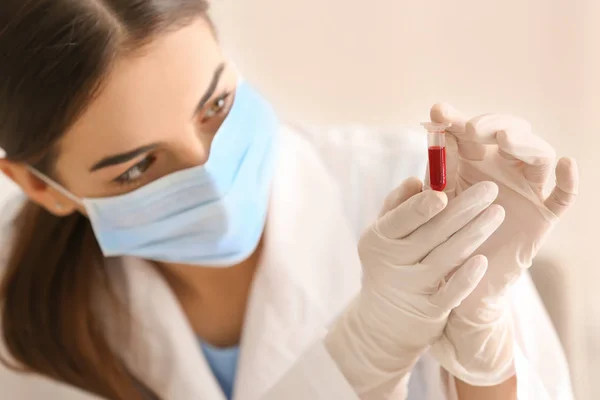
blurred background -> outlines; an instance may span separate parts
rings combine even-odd
[[[329,0],[213,0],[213,13],[222,41],[242,72],[274,102],[281,113],[292,120],[324,124],[362,123],[375,125],[414,124],[427,119],[430,106],[440,100],[448,101],[469,115],[493,112],[516,114],[532,122],[536,132],[556,147],[559,154],[577,157],[581,172],[581,193],[577,204],[553,233],[532,269],[532,273],[565,346],[578,399],[600,399],[600,271],[596,256],[600,215],[598,202],[600,194],[600,135],[596,121],[600,107],[600,2],[596,0],[525,0],[483,1]]]
[[[577,398],[584,400],[600,399],[600,270],[596,256],[600,225],[600,136],[597,120],[600,103],[600,0],[506,0],[502,1],[388,0],[213,0],[213,14],[222,42],[243,73],[273,101],[281,114],[290,120],[329,125],[359,123],[381,126],[416,124],[428,118],[429,107],[437,101],[446,100],[469,115],[493,112],[516,114],[530,121],[536,132],[552,144],[560,155],[573,156],[578,160],[582,182],[579,200],[551,236],[532,267],[532,274],[564,345],[570,364]],[[8,192],[8,182],[0,176],[0,197]]]

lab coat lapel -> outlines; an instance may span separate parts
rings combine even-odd
[[[234,394],[236,400],[259,400],[283,375],[305,349],[321,336],[327,326],[358,291],[360,284],[360,266],[353,237],[343,213],[337,188],[311,147],[294,133],[284,132],[282,136],[262,259],[254,281],[246,317]],[[147,385],[163,400],[224,400],[224,396],[199,347],[196,337],[174,295],[157,271],[144,261],[126,257],[124,268],[117,269],[125,275],[129,310],[135,322],[130,342],[121,342],[116,334],[112,345],[121,352],[132,374]]]
[[[284,131],[281,138],[280,158],[274,183],[262,261],[254,281],[246,317],[235,389],[235,400],[259,400],[280,378],[309,345],[321,336],[327,326],[357,292],[360,285],[360,266],[353,237],[344,217],[336,184],[329,176],[311,147],[294,133]]]
[[[180,306],[171,290],[156,270],[148,263],[139,259],[125,258],[123,272],[126,278],[129,310],[134,320],[131,339],[128,343],[116,341],[112,345],[121,350],[127,365],[133,375],[155,392],[161,400],[226,400],[202,353],[198,342]]]

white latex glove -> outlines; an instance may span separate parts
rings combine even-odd
[[[477,252],[485,255],[489,261],[488,271],[476,290],[451,314],[443,338],[432,347],[432,351],[443,367],[454,376],[472,385],[483,386],[499,384],[514,375],[512,317],[506,303],[506,291],[530,266],[544,239],[559,218],[575,200],[578,187],[577,167],[573,159],[562,158],[556,166],[556,186],[548,198],[543,195],[543,188],[549,177],[555,161],[555,153],[552,147],[534,134],[526,121],[511,116],[495,115],[484,115],[468,121],[448,104],[438,104],[431,109],[431,117],[433,122],[451,122],[452,126],[447,132],[447,140],[455,145],[447,148],[448,158],[453,160],[448,166],[456,169],[448,171],[449,196],[458,195],[480,181],[493,181],[500,187],[496,203],[504,207],[506,214],[505,222]]]
[[[446,194],[422,189],[422,182],[414,178],[406,181],[387,198],[379,218],[360,238],[358,249],[364,272],[362,290],[356,299],[334,323],[325,340],[326,347],[351,385],[362,399],[403,399],[406,395],[406,384],[411,370],[421,353],[441,335],[449,314],[474,288],[485,273],[487,263],[485,257],[471,255],[500,225],[505,217],[501,206],[491,205],[497,196],[497,186],[490,182],[480,183],[467,190],[448,204]]]

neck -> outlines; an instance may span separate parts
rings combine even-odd
[[[204,266],[194,266],[174,264],[161,264],[160,269],[168,283],[178,299],[195,333],[208,343],[220,347],[226,347],[238,344],[240,339],[247,304],[253,279],[258,266],[263,245],[259,245],[256,251],[246,260],[236,265],[225,268],[219,268]]]

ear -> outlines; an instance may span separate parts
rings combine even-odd
[[[20,187],[23,192],[34,202],[43,207],[51,213],[57,216],[67,216],[79,210],[79,205],[34,175],[24,164],[12,162],[5,159],[0,159],[0,171]]]

